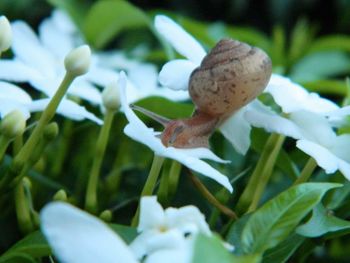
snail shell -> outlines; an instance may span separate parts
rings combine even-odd
[[[238,41],[230,39],[222,39],[217,44],[207,55],[202,61],[201,65],[192,72],[189,83],[189,92],[193,101],[196,106],[196,110],[214,116],[219,116],[220,120],[223,120],[242,107],[257,97],[265,88],[270,78],[272,70],[272,64],[268,55],[260,49]]]

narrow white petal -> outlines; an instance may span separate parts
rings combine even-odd
[[[256,100],[250,104],[244,115],[245,119],[252,125],[256,127],[263,128],[269,132],[273,132],[294,138],[295,139],[301,139],[302,135],[299,128],[296,124],[289,120],[285,118],[280,116],[274,112],[268,107],[264,105],[260,102]]]
[[[42,77],[41,73],[39,72],[35,69],[26,65],[22,62],[17,60],[0,59],[0,79],[9,81],[18,82],[27,82],[34,79]]]
[[[350,134],[344,134],[337,136],[337,137],[334,141],[334,142],[331,148],[331,151],[340,158],[350,163]]]
[[[164,224],[164,211],[162,207],[157,201],[157,197],[155,196],[150,196],[148,197],[142,197],[140,203],[140,213],[139,220],[138,231],[142,232],[148,229],[156,228],[156,227],[161,225]]]
[[[69,16],[63,11],[59,9],[54,9],[50,18],[58,29],[64,32],[70,33],[74,33],[78,30],[77,29],[75,25]]]
[[[305,89],[301,86],[293,82],[289,79],[285,77],[275,74],[273,74],[271,78],[269,83],[264,91],[271,94],[278,105],[282,107],[283,112],[288,113],[300,110],[305,110],[318,113],[324,113],[330,111],[335,110],[339,108],[336,104],[329,100],[321,97],[316,93],[310,93]]]
[[[179,25],[169,18],[163,15],[156,15],[154,24],[156,29],[179,53],[187,58],[196,64],[199,65],[206,54],[206,53],[202,46],[188,33]]]
[[[98,105],[102,103],[102,95],[100,91],[93,85],[83,79],[78,79],[74,82],[72,84],[69,89],[69,93],[85,100],[95,105]]]
[[[237,152],[243,155],[248,151],[251,142],[250,139],[250,135],[251,127],[247,120],[243,117],[247,107],[242,108],[242,109],[235,113],[220,126],[219,129],[224,136],[233,146]]]
[[[186,60],[182,60],[178,59],[180,60],[174,60],[169,62],[164,65],[159,74],[159,75],[158,79],[161,84],[162,85],[168,88],[176,90],[188,90],[188,87],[190,76],[192,72],[198,65],[191,62],[191,61]]]
[[[129,123],[124,129],[124,133],[135,140],[146,145],[155,152],[155,154],[173,159],[178,161],[191,169],[215,180],[232,192],[233,189],[227,177],[215,169],[205,162],[191,155],[194,153],[198,156],[202,156],[204,158],[213,158],[218,159],[215,154],[208,154],[208,150],[203,151],[203,148],[193,149],[188,150],[184,149],[178,149],[171,147],[166,147],[161,143],[160,139],[155,137],[156,134],[153,129],[148,128],[135,114],[129,107],[126,95],[126,77],[123,71],[120,75],[119,82],[122,108],[129,122]]]
[[[80,121],[86,119],[88,119],[100,125],[104,122],[103,121],[95,116],[95,115],[88,111],[87,111],[85,107],[79,105],[71,100],[63,99],[60,103],[59,107],[58,105],[57,113],[66,117],[73,120]],[[32,112],[38,112],[42,111],[46,108],[50,101],[50,98],[45,98],[47,99],[42,99],[33,101],[29,106],[29,110]]]
[[[30,117],[30,113],[27,106],[26,105],[10,99],[6,98],[5,99],[0,97],[0,118],[2,118],[14,110],[20,110],[23,114],[25,118],[26,119],[28,119]]]
[[[294,122],[299,128],[304,138],[315,142],[326,147],[326,148],[330,148],[333,144],[335,139],[336,139],[336,135],[332,128],[330,124],[326,119],[326,118],[319,114],[308,111],[297,111],[290,114],[290,120]]]
[[[11,100],[16,101],[23,104],[31,103],[32,100],[28,93],[19,87],[13,84],[6,82],[0,81],[0,99],[7,99]]]
[[[101,221],[85,212],[65,203],[56,202],[48,204],[44,207],[40,214],[41,222],[41,228],[50,245],[53,249],[55,255],[61,262],[72,263],[94,263],[98,262],[111,263],[135,263],[137,262],[130,250],[121,238],[110,229]]]
[[[338,168],[338,158],[331,152],[326,148],[318,144],[311,141],[305,140],[298,140],[297,143],[297,147],[304,152],[315,159],[318,165],[325,170],[326,173],[334,173]]]
[[[13,34],[14,36],[12,48],[16,58],[20,60],[27,65],[37,70],[47,76],[51,76],[51,77],[55,75],[55,59],[51,53],[42,46],[34,32],[25,22],[21,21],[17,21],[12,24]]]

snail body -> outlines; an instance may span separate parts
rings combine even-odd
[[[189,93],[192,100],[195,105],[195,110],[191,118],[175,120],[166,120],[162,117],[144,110],[136,106],[133,108],[143,112],[163,124],[165,128],[161,135],[161,141],[166,146],[172,146],[178,148],[186,148],[209,147],[208,139],[218,126],[235,112],[257,97],[266,87],[271,76],[272,70],[272,64],[270,59],[266,53],[260,49],[238,41],[230,39],[224,39],[219,41],[216,45],[203,59],[199,67],[192,72],[189,82]]]

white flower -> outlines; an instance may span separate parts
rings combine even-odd
[[[105,263],[135,263],[139,262],[154,263],[160,263],[164,262],[175,263],[184,263],[191,262],[194,238],[197,233],[202,233],[207,235],[211,235],[209,228],[203,216],[197,208],[193,206],[188,206],[177,209],[172,207],[164,210],[157,201],[155,197],[144,197],[141,199],[140,222],[138,229],[141,233],[137,236],[129,247],[125,244],[123,240],[104,223],[91,215],[68,204],[59,202],[54,202],[49,204],[44,207],[40,214],[41,222],[41,229],[49,243],[55,255],[60,261],[68,263],[75,263],[79,262],[90,263],[102,262]]]
[[[64,63],[66,71],[75,76],[78,76],[83,75],[87,73],[89,69],[91,61],[91,51],[89,46],[87,45],[83,45],[81,46],[76,48],[72,50],[65,56]]]
[[[32,100],[29,94],[24,91],[24,90],[13,84],[1,81],[0,82],[0,117],[2,118],[12,111],[15,110],[20,110],[23,114],[27,120],[30,116],[30,112],[39,112],[44,110],[47,106],[50,101],[50,98],[36,100]],[[102,121],[93,114],[87,111],[85,107],[81,106],[70,100],[64,98],[59,105],[56,113],[62,115],[70,119],[80,121],[78,120],[89,119],[99,124],[102,124]]]
[[[199,66],[206,53],[202,46],[188,33],[171,19],[162,15],[157,15],[155,18],[155,27],[160,34],[182,55],[188,59],[176,59],[165,64],[159,74],[159,82],[164,86],[176,90],[187,90],[190,76],[194,69]],[[251,126],[244,116],[244,112],[255,102],[252,102],[236,112],[230,117],[218,128],[228,141],[229,140],[238,153],[244,154],[248,151],[250,144],[250,136]],[[255,108],[251,108],[252,112]]]
[[[227,161],[222,160],[207,148],[179,149],[172,147],[165,147],[157,136],[159,133],[148,127],[140,120],[130,108],[127,96],[127,79],[124,72],[121,72],[119,78],[119,83],[118,85],[120,89],[122,110],[123,110],[129,123],[124,129],[125,134],[135,140],[148,146],[157,155],[169,158],[176,160],[191,169],[206,176],[215,180],[226,188],[232,193],[233,189],[227,177],[216,170],[207,163],[199,159],[207,159],[223,163],[227,163]]]
[[[211,232],[206,222],[203,214],[194,206],[187,206],[179,208],[168,208],[164,210],[158,202],[156,197],[144,197],[141,199],[140,210],[140,218],[138,228],[138,230],[141,234],[129,245],[139,260],[157,251],[168,250],[179,250],[183,251],[182,257],[187,258],[186,248],[188,248],[193,240],[193,238],[196,234],[201,233],[207,235],[211,235]]]
[[[309,93],[306,89],[284,77],[276,75],[273,75],[266,91],[271,94],[275,101],[281,108],[288,117],[282,117],[263,104],[257,105],[261,109],[254,112],[247,110],[244,117],[254,126],[263,128],[270,132],[276,132],[293,138],[297,140],[296,146],[301,150],[315,159],[318,165],[324,169],[326,173],[333,173],[339,169],[350,181],[350,135],[346,134],[338,136],[334,131],[332,127],[332,122],[336,121],[340,122],[345,115],[350,115],[350,107],[339,108],[336,104],[331,101],[321,97],[315,93]]]

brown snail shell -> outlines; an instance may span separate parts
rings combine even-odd
[[[268,83],[272,70],[272,64],[268,55],[260,49],[241,42],[236,40],[228,39],[223,39],[218,42],[216,46],[212,49],[202,61],[201,65],[192,72],[189,83],[189,93],[198,111],[215,116],[220,116],[221,121],[231,115],[231,114],[247,104],[258,96],[264,89]]]

